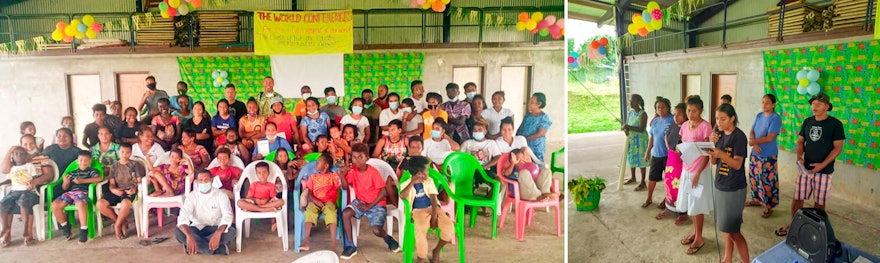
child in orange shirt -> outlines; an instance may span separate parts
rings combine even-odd
[[[348,153],[352,150],[351,149],[347,141],[342,138],[342,132],[340,126],[333,126],[329,128],[330,137],[330,141],[328,149],[332,155],[333,159],[333,165],[337,167],[341,167],[348,163],[350,157]]]
[[[336,239],[337,209],[338,191],[341,185],[339,177],[336,173],[330,172],[331,163],[333,159],[329,153],[322,153],[317,161],[316,168],[319,172],[309,176],[303,183],[303,187],[308,190],[308,201],[305,211],[305,235],[300,250],[309,250],[309,239],[311,230],[317,223],[319,214],[323,214],[325,223],[329,230],[332,242],[332,249],[336,250]]]

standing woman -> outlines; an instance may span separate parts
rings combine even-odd
[[[752,148],[752,152],[750,156],[749,179],[750,183],[750,194],[751,200],[745,205],[750,206],[764,206],[762,217],[767,218],[771,216],[773,208],[777,206],[779,202],[777,168],[777,162],[778,148],[776,138],[780,131],[782,123],[781,118],[775,111],[776,101],[776,96],[772,94],[766,94],[762,99],[762,112],[757,114],[749,135],[749,144]]]
[[[678,195],[680,189],[683,166],[680,152],[676,147],[681,141],[680,131],[682,125],[687,119],[687,105],[684,103],[680,103],[675,106],[673,115],[674,123],[668,126],[666,131],[664,140],[667,150],[667,156],[666,169],[664,173],[666,190],[666,194],[664,202],[666,209],[655,217],[659,221],[670,214],[674,214],[677,218],[674,223],[676,225],[682,225],[688,218],[686,211],[680,210],[676,207]]]
[[[693,217],[693,233],[685,237],[681,242],[682,245],[690,245],[686,252],[688,254],[695,254],[705,245],[702,235],[702,231],[705,215],[711,211],[712,207],[712,194],[708,193],[709,189],[704,189],[700,198],[696,197],[694,192],[698,185],[706,186],[711,183],[711,176],[706,168],[709,160],[706,156],[700,156],[691,163],[684,162],[680,183],[677,210],[680,211],[687,211],[688,215]],[[680,132],[682,142],[707,142],[712,132],[712,128],[708,121],[703,120],[700,116],[703,110],[703,102],[698,95],[691,95],[686,99],[687,107],[687,113],[689,120],[682,125]]]
[[[195,142],[205,148],[208,153],[213,153],[214,149],[212,141],[211,121],[207,118],[209,117],[206,113],[204,104],[200,101],[196,101],[192,107],[192,118],[182,123],[181,130],[185,130],[190,129],[195,131]]]
[[[737,128],[738,120],[734,107],[729,104],[723,104],[716,110],[716,121],[720,133],[712,133],[709,139],[715,143],[716,148],[706,150],[710,157],[710,161],[716,164],[716,173],[714,185],[717,198],[715,204],[716,210],[715,215],[717,226],[724,234],[725,245],[724,254],[721,262],[732,262],[733,256],[733,249],[736,248],[742,262],[750,262],[747,242],[741,232],[741,227],[743,220],[743,212],[747,185],[745,177],[745,158],[747,154],[747,145],[748,141],[743,131]]]
[[[523,121],[516,134],[522,136],[526,137],[530,149],[541,162],[544,162],[544,154],[546,150],[546,134],[552,123],[549,116],[543,112],[543,109],[546,105],[546,98],[543,93],[537,92],[530,97],[527,107],[529,113],[524,116]]]
[[[666,166],[668,154],[667,147],[665,141],[665,131],[674,123],[674,119],[670,113],[671,103],[668,99],[658,96],[654,105],[657,115],[652,119],[649,131],[649,144],[644,159],[646,162],[650,162],[650,168],[647,199],[642,206],[644,208],[652,204],[653,193],[657,183],[662,180]],[[665,202],[660,202],[658,209],[666,209]]]
[[[492,107],[486,110],[482,111],[482,117],[488,121],[489,125],[488,133],[487,137],[491,139],[496,139],[501,137],[500,130],[501,120],[507,117],[514,118],[514,114],[511,110],[507,108],[503,108],[503,104],[505,100],[505,95],[504,91],[495,91],[491,97]]]
[[[646,187],[645,180],[646,167],[648,167],[648,162],[644,158],[647,151],[649,138],[646,130],[647,116],[644,110],[644,102],[641,96],[637,94],[633,94],[629,103],[631,108],[628,112],[625,124],[622,129],[627,136],[627,164],[631,170],[631,177],[624,182],[624,184],[631,184],[636,182],[636,168],[640,168],[642,182],[633,190],[638,191],[645,190]]]
[[[319,111],[320,104],[317,98],[311,97],[306,100],[306,116],[301,121],[299,125],[301,137],[303,140],[303,150],[310,152],[314,149],[316,149],[315,145],[317,141],[317,137],[320,135],[328,135],[328,129],[330,125],[330,119],[328,114]]]

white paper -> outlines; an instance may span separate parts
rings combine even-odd
[[[715,144],[711,142],[686,142],[679,144],[675,147],[682,153],[681,159],[687,164],[692,163],[701,156],[708,156],[708,153],[705,152],[706,149],[710,149],[715,148]]]
[[[267,156],[268,155],[270,151],[269,148],[269,144],[268,140],[259,140],[257,143],[258,153],[263,156]]]
[[[802,174],[809,174],[809,172],[806,168],[802,162],[798,161],[797,160],[796,164],[798,168]]]
[[[701,198],[702,193],[704,189],[704,187],[702,184],[698,184],[697,187],[693,188],[692,191],[692,195],[696,198]]]

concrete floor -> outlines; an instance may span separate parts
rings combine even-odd
[[[675,226],[671,216],[659,221],[653,218],[661,211],[655,207],[665,194],[663,187],[659,185],[654,195],[654,205],[644,208],[640,207],[647,195],[647,191],[633,192],[636,184],[625,185],[622,191],[618,191],[620,162],[625,138],[621,131],[572,135],[568,135],[568,148],[569,158],[568,169],[570,177],[590,177],[599,176],[608,180],[608,187],[602,194],[599,209],[589,212],[577,212],[570,198],[567,205],[569,210],[568,218],[571,223],[568,227],[568,262],[718,262],[723,251],[723,234],[715,231],[711,216],[707,216],[703,235],[706,245],[695,255],[687,255],[683,252],[688,248],[679,244],[680,239],[691,232],[693,227],[690,221],[680,226]],[[832,189],[828,210],[837,239],[850,244],[874,255],[880,255],[880,248],[877,244],[880,239],[880,208],[866,207],[835,196]],[[794,185],[792,175],[781,170],[782,176],[780,184],[781,203],[768,220],[760,216],[762,207],[745,207],[742,231],[749,245],[750,259],[754,258],[785,239],[772,234],[774,230],[791,221],[789,213]],[[779,163],[794,161],[780,159]],[[735,262],[739,260],[738,256],[734,256]]]
[[[22,247],[22,224],[16,215],[14,220],[11,245],[0,250],[0,262],[107,262],[109,257],[115,257],[112,262],[172,262],[182,260],[222,262],[291,262],[304,254],[293,253],[293,241],[290,237],[290,251],[282,252],[280,239],[270,231],[265,223],[252,227],[251,238],[243,238],[242,253],[232,253],[228,256],[188,256],[183,253],[182,246],[173,239],[174,222],[172,217],[166,217],[164,227],[156,227],[155,216],[151,217],[151,237],[172,237],[163,243],[142,248],[138,247],[139,238],[135,237],[135,228],[131,222],[129,236],[126,240],[119,241],[114,238],[112,224],[104,228],[104,236],[94,239],[83,245],[79,245],[76,240],[66,241],[59,238],[37,243],[29,247]],[[547,213],[540,210],[535,215],[533,225],[526,227],[525,241],[521,242],[515,239],[515,220],[512,212],[505,221],[505,227],[498,230],[496,240],[491,239],[491,219],[482,217],[478,218],[475,228],[466,228],[466,258],[468,262],[507,262],[514,261],[564,262],[564,238],[555,235],[556,231],[553,212]],[[359,240],[359,251],[355,257],[345,262],[402,262],[402,254],[391,253],[383,241],[368,232],[368,224],[362,220],[362,234]],[[330,249],[329,231],[322,226],[313,230],[311,247],[313,251]],[[441,255],[442,262],[458,262],[458,245],[449,244]],[[549,144],[547,153],[549,161],[549,153],[562,147],[562,144]],[[340,240],[336,254],[341,253],[342,245]],[[555,174],[561,181],[562,174]],[[431,241],[431,249],[435,245],[435,241]],[[564,212],[561,219],[565,225]],[[230,250],[234,251],[234,246],[230,246]],[[397,238],[396,231],[393,237]]]

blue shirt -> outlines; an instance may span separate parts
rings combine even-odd
[[[780,134],[782,122],[781,117],[775,112],[768,116],[764,116],[764,112],[759,112],[756,116],[755,120],[752,126],[755,136],[755,138],[761,138],[766,136],[770,133]],[[777,141],[775,138],[773,141],[758,145],[762,149],[761,153],[754,153],[758,157],[764,158],[778,155],[778,148]]]
[[[270,152],[275,151],[280,148],[284,149],[288,152],[294,152],[293,150],[287,141],[287,140],[277,137],[274,142],[270,142],[268,143]],[[258,147],[255,146],[253,152],[252,151],[252,156],[256,156],[258,153]],[[265,138],[260,139],[260,141],[268,141],[268,138],[263,137]]]
[[[237,122],[234,116],[235,115],[229,115],[229,117],[225,119],[224,119],[218,114],[211,119],[211,126],[216,128],[220,130],[233,129],[237,129]]]
[[[665,134],[669,126],[674,123],[674,117],[669,113],[665,118],[659,117],[654,118],[650,124],[649,133],[653,138],[653,147],[651,153],[652,157],[659,157],[663,158],[668,156],[668,149],[665,143]]]
[[[413,201],[412,208],[415,209],[426,208],[431,207],[431,201],[427,194],[425,192],[422,183],[418,183],[413,185],[413,190],[417,192]]]

